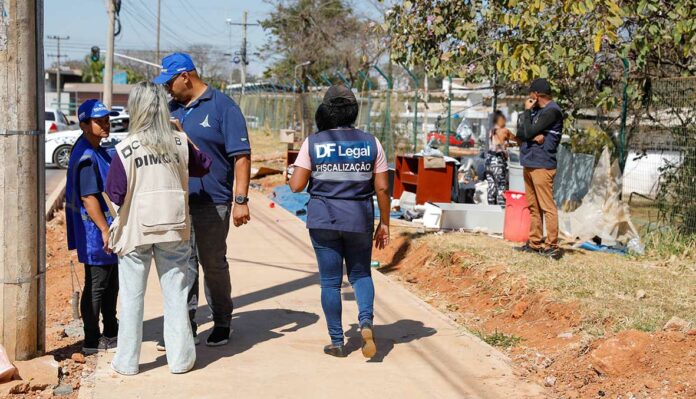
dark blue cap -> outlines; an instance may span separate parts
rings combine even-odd
[[[82,103],[78,109],[78,118],[79,122],[84,122],[89,120],[93,118],[100,118],[106,116],[117,116],[120,114],[115,111],[110,111],[100,100],[96,99],[89,99]]]
[[[159,75],[152,80],[156,84],[164,84],[180,73],[195,70],[195,66],[190,56],[185,53],[173,53],[162,59],[162,69]]]

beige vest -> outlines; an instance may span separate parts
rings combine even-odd
[[[116,146],[117,153],[124,167],[127,178],[127,191],[123,204],[118,210],[118,215],[110,229],[110,245],[115,254],[123,256],[131,252],[138,246],[166,242],[188,240],[190,236],[190,225],[188,203],[188,147],[186,135],[180,132],[173,132],[172,138],[175,142],[176,154],[156,154],[141,146],[138,135],[130,135]]]

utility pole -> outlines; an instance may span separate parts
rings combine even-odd
[[[247,26],[258,26],[258,23],[247,23],[248,12],[244,10],[243,17],[243,23],[233,23],[228,18],[227,23],[231,26],[243,26],[242,43],[240,54],[241,60],[241,82],[242,86],[241,91],[242,97],[245,93],[246,75],[246,66],[248,65],[247,52]]]
[[[54,55],[57,59],[56,88],[57,96],[57,109],[61,111],[61,59],[62,57],[60,48],[61,40],[68,40],[71,38],[68,36],[50,35],[46,37],[51,40],[56,40],[57,46],[57,53]]]
[[[243,29],[242,41],[241,58],[241,81],[242,85],[241,92],[242,96],[245,95],[246,74],[247,58],[247,18],[248,12],[244,10],[243,17],[243,21],[242,25]]]
[[[105,67],[103,77],[103,101],[107,108],[111,109],[112,103],[113,81],[113,65],[115,18],[115,7],[114,0],[106,0],[107,4],[108,25],[107,28],[107,45],[105,61]]]
[[[160,36],[161,14],[161,0],[157,0],[157,25],[156,46],[156,56],[157,62],[160,62],[161,58],[160,57]]]
[[[44,351],[45,297],[45,283],[44,168],[43,152],[44,134],[43,116],[44,104],[43,31],[43,0],[4,1],[4,8],[0,14],[0,66],[3,76],[0,88],[0,184],[0,343],[5,349],[11,360],[27,360]]]

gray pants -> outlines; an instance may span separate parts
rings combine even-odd
[[[229,328],[233,309],[229,268],[226,256],[227,248],[226,241],[229,229],[231,209],[231,205],[227,204],[220,205],[212,204],[191,204],[190,209],[192,224],[191,244],[192,249],[189,261],[188,282],[189,291],[188,300],[189,317],[193,328],[196,329],[195,316],[198,305],[199,279],[199,261],[204,273],[204,288],[207,301],[211,309],[215,327],[222,327]]]
[[[196,355],[192,333],[188,321],[186,307],[186,297],[188,290],[186,278],[187,264],[190,254],[190,244],[185,241],[176,241],[140,246],[119,259],[119,271],[121,318],[118,333],[118,350],[110,366],[121,374],[133,375],[139,372],[139,361],[142,339],[144,304],[144,298],[150,266],[154,258],[163,296],[164,314],[164,337],[167,343],[166,357],[171,373],[184,373],[193,367]]]

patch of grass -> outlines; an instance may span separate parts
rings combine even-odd
[[[478,330],[480,331],[474,331],[474,335],[475,335],[488,344],[495,347],[508,348],[517,345],[523,338],[510,334],[506,334],[497,330],[490,334],[486,334],[485,332]]]
[[[533,254],[521,253],[512,249],[517,245],[487,236],[465,233],[450,233],[442,235],[428,235],[417,238],[415,246],[422,244],[428,245],[433,254],[449,254],[459,252],[469,253],[475,262],[464,261],[474,270],[481,270],[502,265],[512,276],[503,282],[511,286],[524,277],[529,290],[547,292],[553,300],[577,303],[583,316],[583,330],[602,336],[607,328],[613,331],[636,328],[645,331],[659,330],[674,315],[696,324],[696,270],[692,256],[667,257],[656,251],[640,258],[595,252],[575,251],[566,253],[559,262]],[[692,248],[691,244],[673,244],[683,251]],[[645,296],[639,299],[636,294],[641,290],[645,292]],[[446,259],[448,255],[435,255]]]
[[[252,161],[266,158],[276,156],[280,157],[284,156],[287,146],[285,143],[281,143],[278,138],[278,132],[267,128],[261,128],[259,129],[254,129],[249,132],[252,151]]]
[[[685,260],[691,260],[692,266],[696,260],[696,235],[687,235],[681,234],[671,229],[654,230],[644,232],[643,238],[647,256],[654,259],[669,259],[673,257]]]

